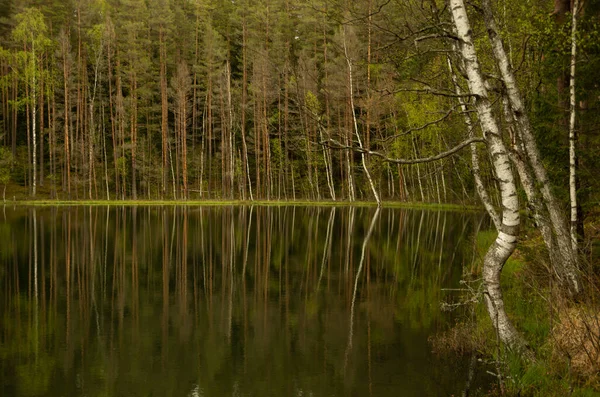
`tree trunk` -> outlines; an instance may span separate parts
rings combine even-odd
[[[489,39],[492,46],[493,54],[500,71],[502,80],[506,88],[517,130],[522,136],[525,150],[547,209],[556,238],[557,246],[561,260],[552,263],[562,285],[566,287],[571,295],[576,295],[582,292],[582,287],[578,267],[578,261],[577,254],[573,250],[565,216],[557,199],[552,192],[548,176],[535,141],[528,116],[523,104],[522,97],[499,34],[491,6],[490,0],[482,0],[482,6]]]
[[[351,60],[348,54],[345,36],[345,27],[343,27],[344,31],[344,53],[348,68],[349,89],[350,101],[350,105],[352,113],[352,117],[355,135],[356,135],[357,141],[361,150],[361,157],[362,165],[369,183],[372,192],[378,205],[381,206],[381,201],[378,193],[375,187],[370,173],[366,163],[366,156],[363,150],[362,152],[363,146],[362,141],[359,133],[356,115],[354,108],[354,103],[352,64]]]
[[[571,47],[570,80],[570,107],[569,130],[569,168],[570,214],[571,215],[570,232],[572,247],[576,254],[578,250],[578,232],[577,234],[578,218],[577,187],[577,163],[576,144],[577,140],[576,131],[576,79],[577,35],[577,17],[579,4],[579,0],[574,0],[572,14]]]
[[[161,189],[162,198],[166,198],[168,169],[167,164],[167,146],[168,124],[168,107],[166,67],[166,49],[164,27],[161,25],[159,34],[160,48],[160,79],[161,101],[161,139],[162,161],[162,191]]]
[[[481,177],[479,157],[476,144],[472,143],[470,148],[471,152],[472,171],[474,179],[476,190],[486,210],[493,222],[497,230],[500,230],[501,224],[501,220],[497,210],[494,206],[486,189]],[[453,69],[449,58],[448,60],[448,66],[451,73],[455,89],[464,116],[465,124],[473,137],[474,131],[474,127],[471,119],[467,111],[468,110],[461,96],[462,92],[458,83],[456,74]]]
[[[484,258],[483,273],[486,307],[500,340],[510,349],[518,351],[526,351],[526,342],[513,326],[505,311],[500,282],[500,277],[503,266],[516,247],[520,219],[519,214],[519,205],[514,175],[510,165],[510,161],[496,120],[492,112],[492,107],[481,71],[472,36],[472,31],[463,0],[450,0],[451,12],[460,42],[460,49],[465,65],[469,88],[472,94],[476,95],[475,106],[494,169],[498,178],[502,204],[501,219],[501,226],[496,239],[489,248]]]
[[[69,96],[69,84],[70,71],[68,67],[67,52],[68,54],[68,32],[65,32],[62,38],[63,77],[64,87],[64,145],[65,157],[64,161],[65,175],[65,182],[63,185],[63,191],[66,184],[67,190],[66,188],[69,200],[71,197],[71,184],[70,167],[71,169],[70,160],[70,137],[69,130],[70,122],[69,117],[70,113]]]
[[[36,76],[37,70],[36,54],[35,49],[35,44],[34,37],[32,32],[32,145],[33,143],[32,152],[32,164],[33,168],[32,185],[32,196],[36,197],[37,179],[37,130],[36,126],[37,118],[37,80]]]
[[[241,115],[241,130],[243,157],[243,168],[248,184],[248,188],[250,200],[254,201],[249,165],[247,142],[246,141],[246,127],[247,87],[247,33],[247,27],[245,13],[242,22],[242,38],[243,42],[242,51],[243,74],[242,79],[242,92]],[[246,198],[244,193],[244,200]],[[242,190],[245,192],[245,189]]]
[[[130,123],[131,145],[131,176],[132,192],[131,192],[133,200],[137,200],[137,191],[136,170],[137,166],[136,161],[137,131],[137,79],[135,71],[131,70],[131,108]],[[133,64],[131,67],[133,68]]]

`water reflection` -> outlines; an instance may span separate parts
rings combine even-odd
[[[457,286],[466,249],[460,248],[482,221],[479,215],[367,208],[271,207],[75,207],[6,210],[0,225],[0,276],[2,321],[0,327],[0,394],[20,396],[104,395],[275,396],[417,396],[458,394],[468,377],[463,363],[449,366],[430,354],[427,338],[449,320],[439,310],[443,287]]]

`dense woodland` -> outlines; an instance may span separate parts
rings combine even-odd
[[[469,149],[435,162],[404,164],[387,160],[427,158],[449,150],[482,133],[463,116],[476,120],[471,94],[457,94],[454,83],[468,92],[462,75],[455,73],[459,57],[452,31],[448,7],[444,2],[386,0],[336,1],[244,0],[0,0],[0,183],[8,187],[7,198],[18,196],[82,199],[234,199],[389,200],[443,202],[477,202]],[[570,2],[563,0],[500,1],[493,3],[499,28],[517,77],[542,155],[560,198],[568,202],[569,74],[571,46]],[[598,9],[592,1],[582,3],[578,29],[577,117],[580,203],[589,207],[599,183],[593,176],[600,142],[596,126],[598,103]],[[491,52],[483,29],[474,37],[482,64],[492,69],[488,77],[493,106],[502,113],[502,86],[493,70]],[[495,175],[480,147],[478,168],[484,183],[494,189]],[[470,5],[476,28],[483,24],[479,5]],[[509,141],[510,125],[505,125],[505,139]]]
[[[0,0],[0,181],[8,198],[94,199],[195,199],[381,201],[483,203],[497,232],[481,260],[481,296],[499,341],[533,363],[536,354],[507,314],[500,285],[502,270],[523,237],[524,212],[535,227],[533,234],[547,289],[577,303],[589,298],[596,306],[597,272],[592,260],[593,244],[584,239],[584,219],[598,209],[600,182],[595,172],[600,166],[599,106],[600,102],[600,3],[590,0],[530,0],[514,2],[503,0],[363,0],[359,1],[221,0]]]

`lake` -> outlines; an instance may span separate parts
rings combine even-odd
[[[440,310],[442,305],[459,285],[463,266],[473,262],[473,234],[490,223],[482,214],[364,207],[225,206],[203,207],[167,206],[131,207],[5,207],[0,214],[0,396],[441,396],[460,395],[467,382],[470,357],[451,357],[433,354],[429,338],[453,324],[455,313]]]

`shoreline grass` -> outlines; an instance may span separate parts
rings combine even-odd
[[[36,200],[27,199],[23,200],[6,200],[3,204],[4,206],[41,207],[93,206],[201,206],[205,207],[232,206],[264,206],[268,207],[289,206],[337,207],[376,207],[377,203],[373,201],[358,201],[354,202],[344,201],[322,201],[300,200],[217,200],[213,199],[209,200],[95,200],[58,200],[42,199]],[[416,202],[383,201],[382,208],[393,208],[422,209],[444,211],[471,211],[476,212],[483,211],[483,208],[474,205],[452,204],[424,203]]]

